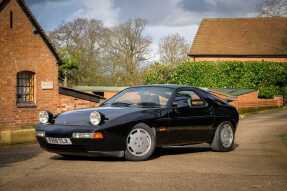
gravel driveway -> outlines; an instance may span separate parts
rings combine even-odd
[[[208,145],[202,145],[180,148],[167,148],[158,150],[152,160],[141,162],[129,162],[114,158],[77,158],[66,160],[56,155],[43,151],[36,145],[30,145],[6,147],[0,148],[0,190],[24,191],[43,190],[51,190],[55,191],[60,190],[102,190],[109,191],[124,190],[141,191],[162,190],[166,191],[173,190],[179,191],[184,190],[192,191],[193,190],[229,190],[266,190],[271,191],[280,190],[282,191],[287,189],[287,146],[282,143],[279,137],[282,133],[287,133],[287,110],[271,111],[249,116],[240,121],[240,125],[238,129],[236,139],[237,147],[233,152],[225,153],[218,153],[210,151]]]

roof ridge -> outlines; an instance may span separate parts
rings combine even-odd
[[[0,11],[5,8],[5,6],[11,1],[9,0],[2,0],[0,3]]]
[[[43,40],[56,59],[58,64],[61,64],[61,61],[59,56],[56,50],[56,49],[50,41],[48,37],[43,29],[36,19],[33,14],[29,8],[26,4],[24,0],[15,0],[28,18],[32,24],[37,30],[37,31],[40,35]],[[0,11],[2,11],[11,0],[3,0],[0,4]]]
[[[285,16],[274,16],[270,17],[224,17],[214,18],[216,17],[212,18],[212,17],[208,18],[204,18],[203,17],[202,22],[207,21],[215,21],[230,20],[266,20],[281,19],[287,20],[287,17]]]

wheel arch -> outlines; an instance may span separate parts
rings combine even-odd
[[[141,126],[142,125],[148,128],[152,129],[153,132],[156,137],[156,128],[149,124],[141,121],[136,123],[135,123],[129,126],[126,132],[126,136],[128,136],[128,134],[131,130],[133,128],[136,126]]]

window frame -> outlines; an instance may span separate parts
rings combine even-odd
[[[178,93],[180,92],[184,92],[186,91],[188,92],[192,92],[196,95],[203,101],[203,104],[201,105],[189,105],[189,107],[190,109],[195,108],[205,108],[209,106],[208,102],[200,95],[200,93],[193,89],[185,88],[179,88],[181,89],[177,89],[177,91],[176,91],[174,96],[173,101],[174,102],[176,98]]]
[[[109,106],[117,99],[121,96],[123,95],[121,94],[127,93],[127,92],[135,89],[146,88],[156,88],[169,90],[171,94],[170,95],[168,99],[167,97],[166,104],[164,105],[160,105],[159,108],[169,108],[171,103],[172,98],[174,94],[174,92],[173,88],[168,87],[154,86],[135,86],[137,87],[132,87],[126,88],[122,90],[110,98],[106,100],[102,103],[101,102],[100,106]]]
[[[16,73],[16,105],[19,107],[32,107],[36,106],[35,89],[35,72],[29,71],[21,71]],[[25,96],[24,97],[24,98],[21,97]],[[20,100],[23,99],[23,101]],[[20,95],[20,99],[19,97]]]

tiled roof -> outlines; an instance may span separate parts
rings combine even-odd
[[[117,92],[122,90],[128,87],[120,87],[104,86],[75,86],[72,88],[79,91],[88,92]]]
[[[258,55],[265,56],[287,57],[287,17],[265,17],[259,18],[237,18],[205,19],[201,23],[194,41],[189,56],[204,56],[213,55],[217,56],[224,55],[237,55],[241,56],[245,55],[254,56]]]
[[[76,90],[71,88],[63,87],[59,87],[59,93],[63,95],[70,96],[81,99],[85,100],[99,103],[102,98],[94,94],[92,94],[85,92]]]
[[[227,96],[235,96],[235,97],[246,94],[253,92],[257,92],[256,91],[255,89],[241,88],[213,88],[211,89],[210,90],[210,91],[219,92]]]

